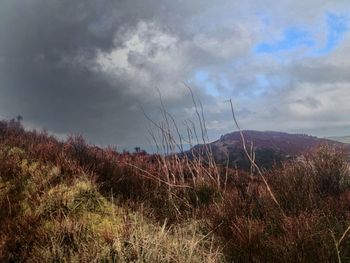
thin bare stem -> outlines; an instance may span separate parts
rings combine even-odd
[[[344,232],[338,242],[337,241],[338,246],[340,246],[342,242],[345,238],[350,230],[350,225]]]
[[[142,174],[141,175],[141,176],[154,181],[157,182],[162,183],[166,185],[171,187],[184,188],[192,188],[191,186],[187,185],[179,185],[168,183],[167,181],[163,180],[156,176],[141,168],[133,164],[128,162],[124,162],[124,164],[125,164],[140,171],[146,175]]]
[[[239,125],[237,120],[235,114],[232,101],[230,98],[228,101],[230,103],[232,115],[234,122],[240,134],[244,151],[251,164],[253,165],[261,178],[262,178],[263,182],[264,183],[271,198],[277,206],[281,211],[284,215],[284,212],[281,206],[277,200],[270,187],[263,173],[260,168],[255,162],[251,155],[249,153],[247,149],[246,144],[245,138],[242,130]]]
[[[333,232],[333,231],[330,230],[332,238],[333,239],[336,250],[338,263],[342,263],[340,255],[339,242],[339,240],[337,243],[337,241]]]

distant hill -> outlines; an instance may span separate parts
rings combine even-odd
[[[343,143],[350,144],[350,136],[335,136],[333,137],[327,137],[326,139],[337,141]]]
[[[282,132],[268,131],[259,131],[247,130],[243,132],[248,150],[250,150],[252,144],[255,154],[257,164],[265,168],[269,168],[276,164],[288,159],[294,158],[310,151],[324,145],[328,145],[333,147],[350,151],[350,145],[332,140],[320,138],[303,134],[291,134]],[[221,138],[209,144],[210,147],[213,153],[214,158],[218,163],[225,164],[229,161],[229,166],[244,169],[250,169],[250,162],[245,156],[239,131],[220,136]],[[187,153],[191,156],[192,154],[203,154],[205,149],[204,145],[196,145]]]

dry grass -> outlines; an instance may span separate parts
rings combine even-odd
[[[38,141],[37,134],[25,133],[18,126],[6,128],[6,132],[16,132],[21,138],[10,135],[0,143],[0,206],[0,262],[7,262],[205,262],[221,262],[222,255],[214,243],[211,235],[206,234],[199,221],[192,219],[170,226],[164,222],[146,218],[143,214],[150,214],[160,211],[167,213],[166,208],[153,209],[149,208],[147,212],[142,207],[150,202],[141,199],[149,197],[152,202],[157,198],[162,199],[167,192],[162,192],[162,185],[146,178],[126,165],[132,159],[136,159],[138,163],[147,162],[145,156],[124,155],[120,156],[110,151],[104,151],[87,145],[80,139],[71,139],[63,145],[56,141],[54,147],[48,137],[47,148],[56,147],[60,152],[54,160],[42,153],[50,150],[43,147],[44,143],[34,144],[30,140]],[[115,193],[106,193],[106,187],[99,187],[101,181],[107,174],[117,180],[113,186]],[[160,193],[141,193],[146,189],[150,192],[151,187],[157,187],[152,190]],[[40,155],[37,151],[36,146],[40,147]],[[40,134],[40,141],[45,138]],[[93,163],[96,167],[88,167]]]
[[[172,153],[178,143],[171,134],[171,117],[165,112],[169,123],[157,124],[162,129],[160,136],[167,137],[162,147],[169,147],[169,155],[149,155],[143,152],[119,154],[112,149],[102,149],[87,144],[82,137],[73,137],[64,142],[60,142],[44,133],[32,131],[27,133],[18,122],[0,122],[0,261],[5,262],[225,262],[331,262],[350,262],[349,230],[350,222],[350,178],[348,166],[344,155],[328,148],[323,148],[301,160],[296,160],[258,176],[224,167],[217,166],[211,157],[210,149],[205,157],[196,156],[190,158]],[[203,132],[204,141],[207,135]],[[205,125],[201,118],[203,129]]]

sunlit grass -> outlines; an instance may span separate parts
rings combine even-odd
[[[110,149],[102,149],[89,145],[80,137],[61,142],[38,132],[26,132],[18,125],[0,122],[0,262],[7,262],[291,262],[348,262],[350,258],[349,234],[350,216],[350,176],[346,156],[330,148],[324,148],[299,160],[294,160],[268,171],[262,171],[264,178],[246,172],[219,166],[209,160],[198,156],[193,159],[181,158],[177,155],[153,156],[142,153],[118,153]],[[278,203],[278,207],[272,197],[271,192]]]

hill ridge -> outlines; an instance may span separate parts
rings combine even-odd
[[[266,168],[270,168],[275,164],[290,158],[294,158],[312,151],[323,145],[327,145],[338,149],[350,152],[350,145],[325,138],[320,138],[310,135],[298,133],[297,134],[277,131],[242,130],[248,148],[252,147],[256,155],[256,159],[258,164]],[[219,136],[220,138],[212,142],[208,143],[212,151],[214,159],[219,163],[225,164],[229,158],[229,166],[246,169],[250,166],[249,162],[244,153],[241,136],[239,130]],[[194,154],[202,154],[205,149],[203,144],[198,144],[193,147],[187,152],[190,156]]]

